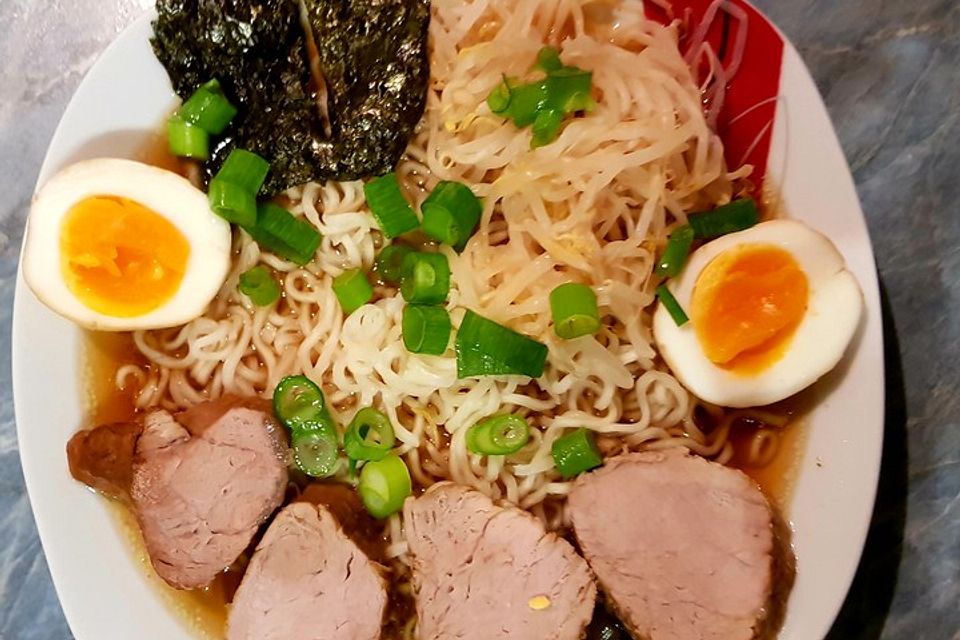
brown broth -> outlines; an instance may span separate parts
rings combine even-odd
[[[129,543],[128,549],[135,561],[142,569],[145,577],[173,613],[199,638],[219,640],[224,637],[228,606],[238,585],[243,572],[231,571],[221,574],[210,587],[202,590],[184,591],[173,589],[159,578],[152,567],[133,513],[119,502],[110,501],[117,525]],[[137,349],[130,333],[109,333],[87,332],[85,351],[86,392],[87,403],[86,424],[91,426],[108,422],[135,419],[139,416],[134,404],[135,389],[118,390],[114,385],[119,367],[128,364],[147,365],[146,360]],[[771,462],[761,467],[751,466],[743,461],[745,449],[757,427],[743,424],[734,425],[729,438],[736,452],[731,463],[754,479],[781,513],[786,512],[802,460],[807,431],[803,414],[813,401],[810,393],[801,395],[768,408],[772,413],[789,417],[787,425],[779,429],[779,447]],[[393,595],[390,626],[398,630],[402,625],[399,613],[412,607],[410,598]]]
[[[174,589],[157,576],[150,563],[138,525],[132,511],[119,502],[107,500],[123,538],[129,541],[128,550],[148,581],[165,603],[199,638],[219,640],[224,637],[227,609],[227,605],[238,583],[238,573],[226,572],[220,575],[211,586],[203,590],[185,591]],[[119,390],[115,387],[116,373],[121,366],[129,364],[146,365],[146,359],[137,350],[131,333],[86,332],[84,355],[86,410],[85,423],[89,428],[103,423],[136,419],[139,413],[134,404],[136,389]]]
[[[112,333],[87,331],[84,352],[86,377],[85,386],[86,392],[85,421],[90,426],[112,422],[130,421],[136,418],[135,397],[136,390],[133,385],[123,390],[117,389],[115,384],[117,373],[120,367],[127,364],[145,366],[148,362],[137,349],[131,333],[125,332]]]
[[[128,550],[148,581],[171,611],[200,639],[221,640],[225,635],[228,608],[242,576],[242,561],[238,561],[238,567],[221,573],[211,586],[201,590],[185,591],[172,588],[159,578],[151,565],[134,513],[120,502],[108,500],[117,525],[128,543]],[[120,390],[115,383],[119,367],[130,364],[146,367],[150,364],[136,347],[131,333],[87,332],[83,355],[85,376],[85,426],[90,427],[105,423],[138,419],[139,412],[135,406],[136,385]],[[786,514],[802,461],[807,437],[804,415],[813,402],[810,393],[803,394],[768,408],[773,413],[788,417],[788,423],[779,429],[779,448],[771,461],[763,466],[752,466],[746,462],[744,452],[758,427],[740,424],[731,429],[730,437],[735,453],[730,465],[741,470],[755,480],[781,514]],[[190,162],[172,156],[168,150],[165,136],[158,132],[150,135],[136,158],[141,161],[189,177],[191,172]],[[391,588],[391,602],[385,636],[400,635],[404,620],[412,613],[412,598]],[[783,216],[776,194],[764,194],[760,208],[762,221]],[[412,243],[416,250],[430,243],[417,236]]]
[[[806,445],[808,431],[805,418],[801,415],[792,416],[784,427],[766,427],[778,432],[778,449],[771,461],[761,466],[752,465],[745,461],[745,453],[758,427],[735,425],[731,430],[729,440],[734,448],[734,456],[729,465],[741,470],[759,484],[765,496],[786,516],[801,465]],[[774,413],[779,413],[775,408]]]
[[[236,586],[231,586],[227,578],[219,577],[208,587],[202,590],[184,591],[175,589],[166,584],[156,573],[151,564],[137,523],[132,511],[118,502],[110,501],[112,513],[123,536],[128,542],[128,548],[137,565],[142,571],[146,580],[159,596],[170,611],[174,615],[198,638],[205,640],[221,640],[225,637],[227,604]]]
[[[182,175],[186,173],[185,162],[189,162],[172,155],[169,151],[164,127],[160,127],[155,131],[149,134],[137,155],[136,159],[144,163]]]

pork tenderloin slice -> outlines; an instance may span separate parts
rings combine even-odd
[[[296,502],[287,506],[275,517],[257,547],[230,608],[226,640],[374,640],[380,637],[382,623],[387,604],[386,584],[381,574],[381,567],[369,559],[343,531],[325,506],[306,502]]]
[[[507,640],[578,640],[591,618],[596,596],[596,588],[587,565],[568,542],[545,530],[541,522],[528,513],[515,508],[498,506],[482,493],[457,485],[441,482],[417,498],[408,498],[404,506],[404,523],[409,550],[413,558],[413,578],[420,640]]]
[[[741,472],[677,450],[628,454],[609,459],[601,469],[578,477],[568,497],[568,513],[581,548],[614,608],[633,634],[645,640],[749,640],[754,637],[770,597],[774,541],[771,509],[757,485]]]
[[[366,510],[356,490],[350,486],[334,482],[314,482],[305,487],[296,500],[322,506],[329,511],[345,534],[371,559],[382,564],[387,563],[386,542],[382,523],[373,518]]]
[[[145,416],[143,432],[138,440],[130,493],[135,511],[152,564],[161,578],[175,588],[190,589],[206,586],[247,548],[258,528],[281,503],[288,478],[285,449],[281,442],[277,425],[268,413],[238,406],[226,411],[198,435],[193,435],[164,410],[155,411]]]
[[[245,408],[259,411],[265,414],[272,415],[272,403],[268,400],[255,396],[241,396],[233,394],[226,394],[216,399],[207,401],[192,406],[175,414],[175,420],[194,436],[202,435],[205,430],[214,424],[227,412],[236,408]],[[277,435],[282,437],[285,442],[285,435],[279,431]]]
[[[123,423],[111,423],[75,433],[66,446],[69,468],[74,478],[81,482],[111,498],[124,501],[129,500],[129,492],[133,476],[133,462],[138,440],[142,431],[142,424],[138,422],[127,422]]]

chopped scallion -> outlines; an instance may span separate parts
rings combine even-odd
[[[759,220],[759,216],[755,201],[747,196],[707,212],[690,215],[688,221],[697,239],[710,239],[749,228],[757,224]]]
[[[538,113],[533,123],[532,128],[531,148],[539,147],[548,144],[558,137],[564,116],[563,112],[557,109],[545,109]]]
[[[248,296],[253,303],[258,306],[269,306],[280,298],[280,286],[269,270],[264,265],[258,265],[240,275],[238,288],[240,292]]]
[[[382,281],[386,284],[394,286],[399,286],[402,279],[402,275],[403,263],[406,256],[413,252],[413,248],[401,243],[395,242],[382,249],[376,260],[376,271]]]
[[[343,444],[344,451],[351,460],[378,461],[387,456],[394,445],[396,440],[394,430],[388,417],[380,411],[372,407],[365,407],[358,411],[345,432]]]
[[[338,446],[336,433],[328,429],[308,431],[295,431],[292,435],[292,445],[294,461],[299,469],[304,473],[310,476],[320,478],[328,477],[336,473],[338,458]]]
[[[537,60],[535,67],[547,73],[557,71],[563,67],[559,57],[559,52],[557,48],[552,46],[543,46],[537,54]]]
[[[510,94],[510,103],[504,114],[513,120],[514,124],[519,128],[523,128],[532,124],[536,119],[538,112],[547,101],[548,97],[546,90],[546,84],[542,81],[514,86],[510,86],[504,80],[504,85],[508,87]]]
[[[383,176],[372,179],[364,185],[364,192],[368,205],[382,232],[390,239],[415,229],[419,226],[419,220],[402,193],[395,173],[391,172]]]
[[[565,283],[554,288],[551,292],[549,298],[555,333],[562,339],[572,339],[578,337],[597,333],[601,325],[596,295],[591,287],[578,283]]]
[[[579,112],[592,110],[595,104],[591,94],[592,72],[574,66],[564,65],[559,57],[559,52],[554,47],[545,47],[540,50],[534,67],[546,73],[542,79],[527,83],[520,82],[515,79],[506,77],[488,94],[487,103],[491,111],[510,119],[519,129],[533,124],[531,147],[535,148],[553,142],[559,134],[566,116]]]
[[[187,99],[179,109],[177,113],[183,120],[199,127],[211,135],[218,135],[223,132],[236,114],[237,110],[224,95],[218,81],[214,79],[202,85]]]
[[[486,101],[488,106],[493,113],[502,113],[506,111],[511,101],[511,91],[505,77],[489,94]]]
[[[353,269],[342,273],[333,280],[333,290],[346,316],[350,314],[371,300],[373,293],[373,289],[365,273],[359,269]]]
[[[490,375],[520,375],[536,378],[543,374],[548,350],[545,345],[475,313],[468,309],[456,337],[457,370],[459,378]]]
[[[675,277],[681,272],[686,262],[694,237],[694,229],[689,225],[683,225],[671,233],[666,247],[657,265],[655,272],[658,277]]]
[[[404,501],[412,492],[412,483],[408,468],[400,457],[391,453],[380,460],[366,462],[361,470],[358,489],[362,502],[369,513],[376,518],[385,518],[398,511],[402,508]]]
[[[602,465],[602,457],[597,447],[594,436],[592,431],[582,427],[559,438],[552,444],[551,451],[555,466],[565,480],[584,472]]]
[[[223,180],[219,176],[210,181],[208,189],[208,198],[211,208],[217,215],[231,223],[238,224],[242,226],[251,226],[256,224],[257,216],[257,202],[253,193],[236,184]]]
[[[269,171],[270,163],[257,154],[241,149],[232,149],[214,179],[234,184],[256,197]]]
[[[450,286],[450,270],[448,258],[441,253],[414,252],[405,257],[402,270],[401,294],[406,301],[411,303],[432,304],[439,304],[446,300]]]
[[[563,67],[563,68],[550,73],[545,81],[547,99],[540,109],[552,109],[567,113],[584,110],[592,104],[592,100],[587,100],[590,95],[592,80],[592,72],[573,67]]]
[[[407,304],[403,311],[402,320],[402,337],[406,349],[412,353],[438,355],[444,354],[448,345],[452,327],[448,312],[442,307],[417,304]]]
[[[421,206],[423,232],[432,238],[444,244],[454,247],[457,251],[461,251],[477,226],[482,212],[482,202],[466,185],[453,181],[441,181],[433,190]]]
[[[209,134],[203,129],[187,122],[176,115],[167,120],[167,129],[168,145],[170,153],[175,156],[193,158],[199,160],[207,160],[209,156]]]
[[[304,430],[314,430],[314,425],[321,423],[327,415],[324,396],[321,390],[314,382],[304,375],[297,375],[284,377],[276,386],[273,396],[273,406],[275,415],[285,426],[293,431]]]
[[[678,326],[682,326],[688,322],[689,318],[666,284],[662,284],[656,288],[656,294],[662,304],[676,324]]]
[[[475,453],[482,455],[510,455],[520,450],[529,441],[530,431],[527,421],[520,416],[511,414],[502,414],[485,419],[470,427],[466,435],[468,449]]]
[[[261,247],[301,266],[312,260],[321,241],[321,234],[308,222],[301,218],[296,218],[287,210],[272,203],[263,203],[258,206],[257,221],[255,225],[244,227]]]

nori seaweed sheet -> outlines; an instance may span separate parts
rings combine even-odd
[[[430,13],[429,0],[305,0],[327,88],[332,137],[324,138],[297,0],[158,0],[152,47],[166,69],[176,91],[184,100],[202,83],[216,77],[240,112],[214,150],[205,170],[212,176],[234,146],[256,152],[271,161],[271,171],[262,192],[270,194],[313,180],[348,180],[388,173],[400,158],[424,110],[429,73],[427,34]]]

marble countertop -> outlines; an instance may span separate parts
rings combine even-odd
[[[888,384],[886,434],[878,501],[860,570],[829,639],[856,640],[890,639],[960,640],[960,355],[960,123],[960,4],[955,0],[755,0],[798,46],[823,94],[854,175],[872,236],[884,290]],[[1,0],[0,11],[0,285],[0,354],[10,354],[10,325],[17,260],[28,203],[47,144],[70,97],[86,70],[116,34],[152,4],[152,0]],[[19,463],[11,395],[9,357],[0,362],[0,576],[0,640],[55,640],[72,638],[53,589],[25,492]]]

